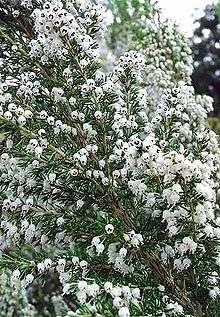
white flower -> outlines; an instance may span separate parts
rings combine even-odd
[[[94,114],[95,118],[98,120],[100,120],[102,117],[102,112],[100,111],[96,111]]]
[[[107,224],[105,227],[106,233],[109,234],[113,233],[114,229],[114,226],[111,224]]]
[[[103,253],[103,252],[105,248],[104,244],[102,243],[98,243],[100,244],[96,245],[96,251],[99,256],[101,253]]]
[[[88,295],[88,296],[95,297],[99,294],[100,290],[100,288],[98,284],[94,283],[92,284],[87,286],[86,290]]]
[[[133,289],[132,290],[132,296],[135,298],[140,298],[140,289],[139,288],[135,288]]]
[[[87,296],[86,292],[84,291],[78,291],[76,294],[77,298],[81,304],[84,304],[86,302]]]
[[[118,296],[119,297],[115,297],[113,300],[113,306],[116,306],[114,307],[119,308],[123,306],[124,302],[122,298]]]
[[[31,111],[27,109],[27,110],[24,111],[24,114],[25,118],[29,119],[32,118],[33,114],[32,111]]]
[[[84,205],[84,201],[80,199],[78,201],[77,199],[76,207],[77,205],[77,209],[83,208],[81,207]]]
[[[113,284],[110,282],[106,282],[105,281],[104,288],[107,293],[110,293],[113,287]]]
[[[39,157],[40,157],[43,152],[43,148],[41,146],[37,146],[34,151],[35,151],[36,156]]]
[[[163,192],[164,199],[165,197],[166,199],[168,203],[168,204],[173,205],[175,205],[178,201],[179,203],[180,197],[179,192],[176,191],[172,189],[165,189]]]
[[[122,286],[122,291],[124,295],[124,296],[126,299],[126,300],[130,299],[132,294],[131,295],[131,291],[130,287],[126,286]]]
[[[132,236],[131,239],[131,245],[133,245],[135,247],[139,247],[140,244],[143,244],[143,238],[141,234],[136,234]]]
[[[11,112],[10,111],[6,111],[4,114],[5,119],[10,120],[11,120],[13,116]]]
[[[116,286],[117,287],[113,287],[111,291],[111,295],[114,297],[120,297],[122,293],[122,289],[120,287]]]
[[[64,224],[65,221],[63,217],[59,217],[59,219],[58,217],[56,222],[58,226],[62,226],[60,225]]]
[[[44,262],[45,268],[50,268],[52,265],[52,260],[50,259],[45,259]]]
[[[22,115],[18,117],[17,121],[20,126],[22,126],[26,124],[26,120],[25,116]]]
[[[184,237],[182,241],[184,242],[182,243],[177,243],[176,245],[176,249],[182,254],[186,253],[188,251],[192,253],[196,253],[195,252],[198,246],[196,242],[195,242],[189,237]]]
[[[63,266],[63,268],[66,264],[66,259],[63,258],[58,260],[58,264],[59,266]]]
[[[212,188],[208,183],[204,182],[196,184],[196,191],[203,196],[204,196],[204,198],[210,201],[215,201],[216,197],[215,191]]]
[[[69,294],[70,290],[70,284],[66,283],[68,284],[65,284],[63,287],[63,296],[65,294]]]
[[[34,279],[34,275],[32,274],[27,274],[25,278],[25,283],[27,286],[32,283]]]
[[[97,246],[99,243],[100,245],[100,239],[97,235],[97,237],[94,237],[92,240],[92,245]]]
[[[72,259],[73,266],[74,265],[78,265],[79,263],[79,258],[77,256],[73,256]]]
[[[163,285],[159,285],[158,288],[160,292],[164,292],[165,291],[165,287]]]
[[[176,302],[177,303],[171,303],[167,304],[166,308],[169,312],[171,310],[173,313],[178,315],[178,314],[182,315],[183,313],[183,307]]]
[[[217,287],[215,287],[209,291],[209,295],[212,299],[216,299],[215,298],[220,296],[220,291],[219,287],[215,286]]]
[[[77,287],[78,285],[78,289],[81,290],[86,290],[87,286],[87,282],[85,281],[79,281]]]
[[[45,269],[45,264],[42,262],[41,262],[37,264],[37,268],[40,273],[42,273]]]
[[[118,316],[121,317],[130,317],[130,313],[128,308],[124,306],[125,307],[121,307],[118,312]]]
[[[82,260],[82,262],[81,260],[79,264],[80,266],[84,271],[88,266],[88,262],[84,260]]]
[[[12,274],[13,277],[18,278],[20,277],[21,273],[18,269],[17,269],[13,271]]]
[[[125,257],[127,254],[127,249],[123,247],[123,249],[122,247],[119,251],[119,255],[122,257]]]

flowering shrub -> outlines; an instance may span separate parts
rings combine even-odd
[[[111,32],[107,32],[109,45],[117,57],[124,49],[137,49],[142,51],[147,57],[146,61],[148,73],[154,73],[151,77],[151,82],[157,78],[157,84],[164,88],[170,85],[177,80],[185,79],[187,82],[192,71],[191,57],[189,56],[190,50],[187,42],[183,35],[178,31],[178,27],[162,17],[157,2],[152,0],[138,0],[134,1],[128,0],[106,0],[105,3],[111,13],[112,21],[109,28]]]
[[[116,63],[122,53],[127,50],[139,50],[146,58],[146,66],[144,74],[145,90],[147,95],[151,95],[151,100],[148,96],[149,110],[151,112],[155,110],[155,106],[159,101],[163,93],[163,89],[173,88],[177,81],[183,80],[187,83],[190,83],[190,76],[192,72],[192,59],[190,55],[190,49],[186,39],[178,30],[177,26],[172,24],[169,20],[162,18],[160,10],[156,1],[150,0],[143,1],[139,0],[132,1],[130,0],[100,0],[107,8],[107,15],[105,21],[107,25],[107,32],[105,32],[106,45],[101,45],[101,53],[107,57],[106,69],[111,70],[113,65]]]
[[[218,200],[220,150],[215,134],[206,127],[207,112],[212,109],[212,100],[208,97],[195,96],[192,87],[182,81],[174,81],[171,88],[164,88],[154,103],[145,80],[148,73],[148,55],[133,50],[123,53],[114,69],[108,73],[103,73],[98,42],[103,36],[103,8],[87,1],[25,1],[7,1],[2,4],[0,35],[2,49],[0,95],[0,123],[1,135],[0,180],[1,226],[0,241],[0,267],[9,289],[22,290],[22,305],[30,306],[34,316],[131,316],[205,316],[211,309],[213,314],[219,311],[220,222]],[[43,304],[38,293],[44,293]],[[5,305],[12,305],[9,299]]]

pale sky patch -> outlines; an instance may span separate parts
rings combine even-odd
[[[193,31],[193,23],[194,19],[193,15],[200,15],[201,17],[203,10],[207,4],[212,4],[214,0],[158,0],[160,6],[163,10],[164,16],[165,16],[171,19],[179,24],[181,30],[187,34],[189,36],[191,36]]]

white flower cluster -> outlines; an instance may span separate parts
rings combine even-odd
[[[27,317],[36,317],[37,313],[33,305],[28,304],[28,298],[26,290],[25,290],[20,286],[19,279],[15,276],[20,274],[19,273],[18,271],[13,273],[10,280],[8,276],[8,272],[6,273],[1,273],[0,278],[0,300],[1,310],[0,315],[1,317],[8,316],[12,316],[16,314],[22,314],[22,316]]]
[[[130,317],[129,304],[137,305],[140,298],[140,288],[130,288],[127,286],[115,286],[110,282],[105,282],[102,288],[97,283],[89,284],[84,280],[78,282],[77,287],[77,291],[76,295],[79,301],[84,304],[88,301],[95,298],[99,296],[104,292],[112,299],[112,303],[113,307],[117,309],[119,317]],[[88,309],[95,312],[95,307],[87,304]]]
[[[123,240],[114,242],[114,240],[110,240],[110,236],[111,234],[113,239],[114,228],[112,224],[106,224],[105,228],[108,238],[104,235],[100,236],[96,236],[92,238],[91,245],[87,249],[88,254],[92,257],[97,256],[105,255],[105,250],[107,253],[107,260],[108,264],[112,264],[115,271],[118,271],[124,274],[128,274],[134,271],[134,267],[131,263],[131,256],[132,250],[137,249],[143,244],[143,238],[141,234],[137,234],[133,231],[123,234]],[[105,243],[106,237],[108,241],[108,247]]]
[[[164,316],[190,314],[190,309],[180,297],[181,290],[193,307],[202,300],[193,292],[208,293],[212,299],[219,296],[217,271],[220,261],[220,227],[219,208],[220,150],[216,135],[206,127],[207,112],[211,110],[211,98],[195,96],[192,87],[183,81],[171,83],[172,88],[164,89],[145,84],[147,56],[134,50],[124,53],[111,73],[99,71],[97,33],[102,18],[99,8],[87,1],[49,1],[33,11],[35,35],[29,42],[31,49],[26,51],[27,45],[13,52],[12,65],[15,58],[22,59],[25,66],[18,73],[12,84],[8,84],[2,76],[0,86],[0,126],[2,133],[2,144],[0,156],[0,203],[1,207],[0,232],[1,267],[10,268],[12,282],[20,280],[22,287],[30,288],[32,284],[42,278],[52,285],[55,279],[59,285],[58,290],[72,308],[75,297],[77,311],[104,314],[106,309],[119,317],[155,315],[155,309]],[[158,282],[164,283],[165,290],[158,290]],[[154,309],[146,303],[152,301],[158,307]],[[155,91],[155,96],[149,95],[149,89]]]
[[[63,2],[59,0],[54,1],[46,1],[43,5],[43,10],[35,9],[32,14],[35,21],[35,30],[38,34],[37,38],[30,42],[31,51],[30,54],[41,59],[42,63],[46,63],[51,59],[56,58],[59,60],[64,58],[68,53],[68,48],[64,45],[62,37],[68,36],[69,41],[75,41],[78,45],[78,50],[86,52],[87,55],[96,56],[96,49],[93,48],[95,43],[93,38],[87,33],[87,29],[94,26],[95,22],[99,24],[103,18],[100,10],[88,3],[86,4],[78,2],[80,6],[79,11],[82,14],[76,15],[77,12],[73,3],[67,1],[66,10],[63,6]]]
[[[115,0],[111,2],[105,1],[104,3],[108,10],[109,22],[111,34],[106,33],[107,42],[110,48],[107,52],[110,58],[114,63],[118,56],[125,50],[137,48],[147,57],[147,74],[145,84],[149,85],[149,89],[154,94],[160,92],[159,87],[172,87],[173,79],[178,80],[185,79],[189,80],[189,76],[192,71],[192,60],[190,56],[190,50],[187,41],[177,28],[177,26],[161,17],[160,10],[157,2],[150,0],[145,1],[139,0],[134,3],[129,0],[124,0],[122,4],[120,0]],[[115,42],[110,42],[112,37]],[[114,38],[117,31],[117,39]],[[106,55],[106,48],[104,52]],[[102,4],[103,1],[99,0]]]

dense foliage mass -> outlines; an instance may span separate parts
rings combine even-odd
[[[192,81],[194,86],[197,93],[210,95],[214,100],[214,108],[213,115],[219,115],[220,109],[220,41],[220,18],[218,14],[219,10],[219,6],[213,5],[207,5],[201,18],[196,19],[195,23],[196,27],[193,35],[192,42],[192,48],[194,63],[194,70],[192,76]]]
[[[157,76],[158,85],[165,87],[174,81],[183,79],[187,81],[192,71],[191,63],[190,50],[186,40],[182,34],[178,30],[177,26],[172,24],[169,20],[163,19],[160,13],[160,9],[155,1],[147,0],[146,1],[138,0],[133,1],[127,0],[106,0],[107,6],[112,14],[112,22],[108,32],[108,43],[116,58],[125,50],[132,49],[139,50],[147,57],[146,64],[148,68],[148,74],[152,73]]]
[[[207,113],[213,109],[211,97],[196,96],[187,76],[190,65],[182,66],[178,76],[174,76],[177,68],[172,56],[173,33],[184,41],[172,25],[172,33],[161,33],[161,37],[172,44],[170,51],[171,65],[163,67],[156,60],[162,58],[168,48],[160,48],[157,39],[153,45],[158,45],[153,58],[145,41],[142,47],[124,52],[109,73],[99,44],[106,36],[104,8],[89,1],[71,0],[59,0],[43,1],[20,0],[14,1],[0,1],[0,39],[1,43],[0,84],[0,203],[1,207],[0,226],[0,268],[2,273],[0,279],[0,316],[84,316],[123,317],[218,316],[219,310],[220,223],[219,206],[220,151],[216,136],[206,125]],[[150,68],[156,74],[168,75],[164,85],[150,76]],[[160,31],[156,22],[154,35]]]

